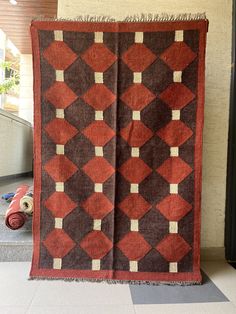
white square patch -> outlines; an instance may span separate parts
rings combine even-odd
[[[101,219],[94,219],[93,224],[93,230],[95,230],[100,231],[101,229],[101,223],[102,223]]]
[[[143,32],[135,32],[135,43],[143,43]]]
[[[169,272],[173,273],[177,273],[178,271],[178,264],[175,262],[170,262],[169,265]]]
[[[103,111],[95,111],[95,120],[103,120]]]
[[[133,83],[141,83],[142,81],[142,72],[133,72]]]
[[[64,81],[64,71],[62,70],[56,70],[56,81],[62,81],[60,82]]]
[[[180,110],[172,110],[172,120],[180,120]]]
[[[92,270],[100,270],[100,260],[98,259],[93,259],[92,262]]]
[[[137,272],[138,270],[138,262],[136,261],[131,261],[129,262],[130,272]]]
[[[94,191],[97,192],[98,192],[102,193],[103,191],[103,184],[99,183],[95,183],[94,187]]]
[[[55,228],[60,229],[62,229],[63,223],[63,219],[61,218],[55,218]]]
[[[139,185],[137,184],[131,184],[130,187],[130,193],[139,193]]]
[[[56,109],[56,118],[64,119],[64,109]]]
[[[94,38],[94,42],[97,43],[103,43],[103,32],[96,32],[93,34],[95,34]]]
[[[103,84],[103,73],[101,72],[96,72],[94,73],[95,77],[95,83],[98,83]]]
[[[56,147],[56,154],[60,155],[64,155],[64,145],[61,145],[57,144]]]
[[[56,182],[55,184],[55,188],[57,192],[64,192],[64,182]]]
[[[182,82],[182,71],[174,71],[173,74],[173,82]]]
[[[178,194],[178,184],[170,184],[170,194]]]
[[[131,150],[131,156],[134,157],[139,157],[139,148],[137,147],[132,147]]]
[[[63,31],[59,30],[54,30],[54,37],[55,41],[63,41]]]
[[[182,41],[184,40],[184,31],[182,30],[176,30],[175,33],[175,41],[179,41],[177,42]]]
[[[132,111],[132,119],[135,120],[140,120],[140,111]]]
[[[170,156],[173,157],[178,157],[179,155],[179,147],[170,147]]]
[[[169,233],[178,233],[178,222],[176,221],[169,221]]]
[[[62,259],[60,258],[53,258],[53,269],[61,269],[62,265]]]
[[[103,147],[101,146],[95,146],[95,156],[103,156]]]
[[[139,223],[138,219],[131,219],[130,222],[130,230],[133,231],[139,231]]]

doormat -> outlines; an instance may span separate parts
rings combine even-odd
[[[34,95],[35,109],[34,158],[35,180],[33,235],[34,245],[31,278],[56,278],[115,282],[185,284],[200,283],[200,212],[204,91],[205,47],[208,24],[206,19],[176,21],[103,22],[69,21],[33,21],[31,26],[34,70]]]

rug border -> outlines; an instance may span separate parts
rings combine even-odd
[[[200,21],[164,22],[154,22],[148,23],[139,22],[128,23],[124,22],[114,23],[73,22],[53,21],[33,21],[31,25],[31,31],[33,58],[34,84],[34,185],[34,205],[33,228],[33,241],[34,245],[31,270],[30,275],[31,278],[64,278],[77,279],[82,278],[108,280],[114,279],[132,281],[166,282],[187,283],[191,282],[200,284],[202,279],[200,271],[200,236],[201,190],[202,168],[202,133],[204,118],[205,58],[206,35],[208,28],[208,20],[199,20]],[[39,43],[38,30],[55,30],[55,22],[59,30],[95,32],[96,31],[117,32],[152,31],[164,31],[180,29],[186,30],[195,29],[199,29],[199,55],[198,78],[197,94],[196,131],[195,141],[194,164],[195,169],[194,174],[195,195],[194,214],[194,233],[193,256],[193,272],[171,273],[141,272],[134,273],[127,271],[114,271],[110,270],[106,271],[78,270],[63,270],[45,269],[39,268],[40,247],[40,208],[41,186],[41,84]]]

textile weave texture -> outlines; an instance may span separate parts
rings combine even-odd
[[[34,66],[35,134],[34,229],[34,248],[31,277],[84,279],[93,280],[114,280],[131,282],[174,283],[200,283],[200,222],[201,166],[204,90],[204,71],[206,34],[208,24],[206,20],[176,22],[115,22],[99,23],[63,21],[34,21],[31,26]]]

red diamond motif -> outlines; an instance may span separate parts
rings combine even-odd
[[[145,164],[140,158],[134,157],[129,159],[124,163],[122,165],[118,170],[123,176],[123,177],[131,183],[139,183],[143,181],[152,171],[152,169]]]
[[[156,96],[148,89],[142,84],[133,84],[124,92],[120,98],[121,100],[133,110],[137,110],[137,111],[141,110],[149,104]]]
[[[44,50],[43,55],[46,60],[56,69],[59,70],[64,70],[70,66],[77,58],[77,55],[62,41],[54,41],[49,47]]]
[[[82,55],[81,58],[96,72],[103,72],[107,70],[117,59],[117,56],[110,51],[104,44],[100,43],[95,43],[87,49]]]
[[[86,211],[93,219],[103,219],[107,214],[111,212],[114,207],[113,205],[108,198],[103,195],[105,194],[99,193],[93,193],[86,201],[81,204],[81,205]]]
[[[130,232],[124,236],[117,244],[116,246],[120,249],[129,260],[133,261],[137,261],[143,258],[151,249],[151,247],[139,232]]]
[[[124,140],[128,142],[128,144],[132,147],[140,147],[143,145],[152,137],[153,133],[150,129],[145,126],[141,121],[133,121],[129,123],[125,128],[121,129],[120,134]]]
[[[64,109],[74,102],[78,97],[64,82],[56,82],[45,92],[44,96],[47,100],[55,106],[55,108]]]
[[[169,262],[179,262],[191,249],[190,245],[178,234],[168,234],[156,247],[157,251],[159,251],[162,256]]]
[[[56,144],[60,144],[63,145],[65,144],[73,137],[78,133],[78,130],[70,124],[65,120],[63,119],[55,118],[46,125],[45,128],[46,131],[50,137]]]
[[[104,110],[107,108],[115,101],[116,97],[104,84],[94,84],[82,97],[85,102],[91,106],[96,110]]]
[[[80,247],[93,259],[101,259],[111,250],[113,246],[112,242],[108,239],[102,231],[93,231],[86,235],[82,240],[80,243]]]
[[[182,181],[193,171],[191,167],[180,158],[178,157],[171,157],[164,161],[164,162],[157,170],[158,173],[163,177],[170,183],[178,184]]]
[[[157,131],[157,135],[170,146],[172,147],[176,147],[180,146],[185,142],[191,137],[193,133],[191,129],[186,126],[182,121],[178,120],[173,120],[170,122],[164,127]]]
[[[92,143],[95,146],[103,146],[115,136],[115,132],[103,121],[95,121],[82,131],[82,132]]]
[[[171,194],[164,198],[156,207],[168,220],[173,221],[178,221],[181,219],[191,210],[192,206],[181,197],[178,195]]]
[[[93,182],[100,183],[102,183],[106,181],[115,171],[111,164],[105,159],[102,157],[96,157],[92,159],[82,168],[85,173],[91,178]]]
[[[74,248],[76,244],[63,230],[64,229],[54,229],[53,231],[49,233],[46,238],[43,242],[44,246],[46,247],[50,254],[53,258],[62,258],[67,254]]]
[[[66,194],[62,192],[54,192],[45,202],[45,206],[53,213],[54,217],[64,218],[66,216],[75,208],[76,208],[77,204],[70,199],[67,194]]]
[[[196,57],[196,55],[185,42],[174,42],[171,46],[164,51],[160,57],[171,69],[177,71],[181,71],[187,67]]]
[[[141,72],[143,71],[157,59],[156,55],[152,53],[153,52],[144,45],[145,44],[135,43],[124,53],[123,52],[122,58],[123,62],[127,64],[130,69],[134,72]]]
[[[147,211],[151,208],[151,204],[150,204],[139,194],[130,194],[118,205],[121,210],[131,219],[138,219],[142,218]]]
[[[170,85],[169,85],[167,89],[162,92],[159,96],[159,98],[165,102],[171,109],[181,109],[191,102],[195,97],[195,96],[186,86],[181,83],[174,83]]]
[[[44,168],[53,179],[56,182],[64,182],[68,180],[77,170],[77,168],[66,156],[62,155],[56,155],[45,164]]]

